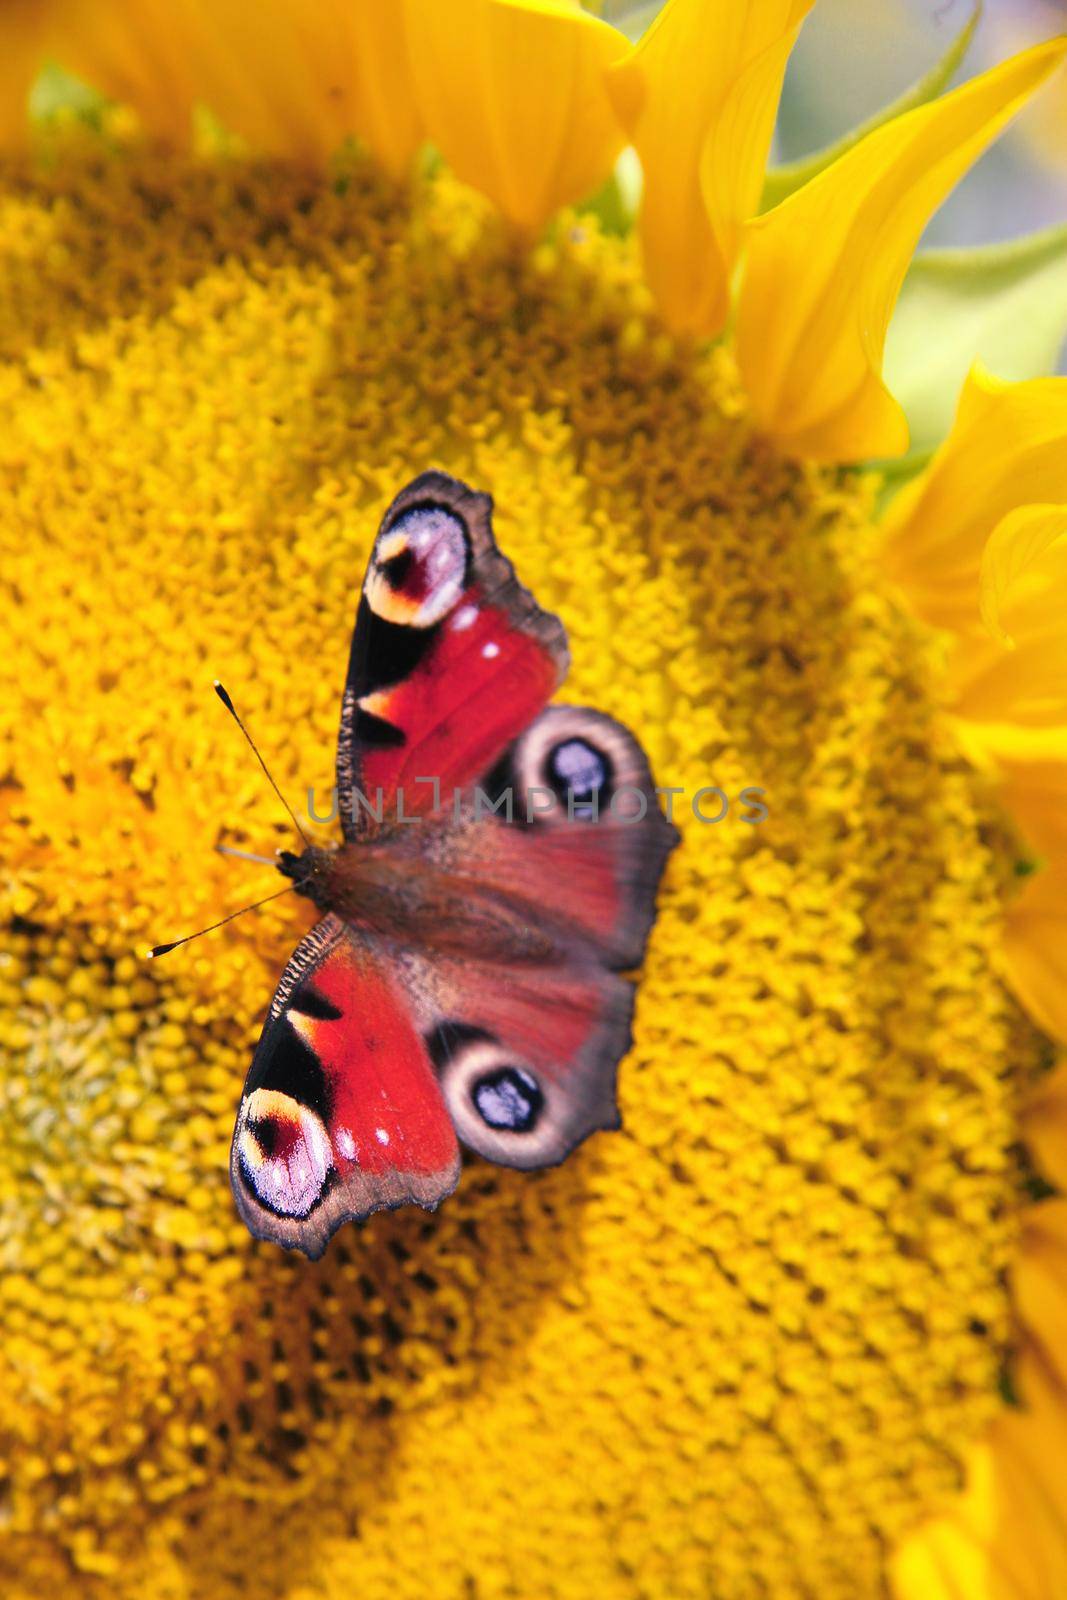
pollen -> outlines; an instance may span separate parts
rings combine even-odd
[[[0,1587],[8,1600],[50,1595],[204,1600],[363,1594],[372,1600],[561,1596],[880,1597],[887,1549],[960,1481],[963,1455],[995,1412],[1010,1319],[1006,1279],[1023,1191],[1017,1108],[1043,1050],[996,978],[992,953],[1014,852],[941,713],[939,647],[889,597],[877,562],[871,481],[785,462],[745,424],[727,346],[694,356],[656,323],[631,248],[570,213],[532,256],[520,256],[488,209],[439,171],[398,194],[353,155],[321,181],[237,157],[176,158],[67,131],[55,158],[7,172],[0,267],[0,571],[7,638],[0,665],[0,896],[8,930],[0,959],[0,1324]],[[211,688],[222,678],[297,812],[330,788],[340,695],[359,585],[380,513],[403,482],[435,465],[494,495],[498,540],[542,605],[563,617],[574,663],[563,697],[619,716],[644,742],[684,839],[669,865],[620,1086],[623,1126],[536,1176],[469,1161],[458,1190],[432,1217],[410,1208],[343,1230],[317,1264],[252,1240],[232,1209],[227,1156],[242,1080],[274,985],[312,911],[288,896],[150,964],[137,952],[194,930],[279,886],[267,869],[218,854],[220,842],[267,856],[291,842],[287,821]]]

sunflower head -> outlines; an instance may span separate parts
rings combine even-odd
[[[14,106],[46,53],[118,103],[8,127],[0,288],[0,568],[8,626],[0,732],[2,1124],[0,1572],[5,1596],[285,1597],[437,1595],[783,1596],[1053,1596],[1067,1585],[1060,1460],[1067,1434],[1062,1341],[1067,1222],[1040,1184],[1067,1171],[1062,943],[1067,702],[1062,655],[1067,419],[1063,379],[968,379],[954,423],[923,470],[905,453],[891,507],[868,459],[908,451],[907,415],[882,374],[888,323],[925,217],[1064,53],[1050,42],[946,94],[938,80],[806,174],[765,173],[778,92],[807,4],[671,0],[638,43],[563,0],[99,6],[52,0],[4,14]],[[292,841],[256,766],[209,690],[224,679],[293,804],[326,792],[355,592],[380,515],[400,484],[432,465],[493,492],[500,544],[572,640],[568,699],[597,705],[640,733],[679,827],[620,1087],[624,1128],[536,1177],[469,1162],[457,1193],[432,1217],[404,1210],[342,1232],[317,1264],[253,1241],[231,1210],[226,1163],[239,1086],[275,979],[311,912],[291,896],[147,967],[136,952],[258,896],[255,869],[217,854],[219,841],[263,855]],[[625,146],[644,176],[633,227],[596,192]]]

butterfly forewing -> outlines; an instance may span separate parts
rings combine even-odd
[[[411,1202],[432,1208],[456,1186],[459,1164],[456,1140],[424,1038],[413,1021],[402,989],[371,947],[331,913],[300,944],[284,974],[246,1080],[232,1147],[231,1176],[238,1208],[253,1233],[319,1256],[333,1231],[345,1220],[364,1217],[375,1210]]]
[[[565,676],[569,657],[560,621],[542,610],[518,582],[510,563],[497,551],[491,529],[491,500],[442,474],[429,471],[400,493],[386,514],[372,552],[359,605],[343,699],[337,763],[339,813],[346,836],[355,837],[372,829],[374,814],[395,815],[397,800],[407,815],[426,815],[439,797],[479,776],[540,710]]]
[[[560,922],[607,966],[620,970],[639,966],[655,913],[655,898],[664,865],[679,836],[661,812],[647,757],[630,731],[609,716],[583,707],[552,705],[537,717],[468,796],[462,827],[450,830],[446,857],[456,869],[527,905],[530,915]]]

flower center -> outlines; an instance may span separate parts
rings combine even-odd
[[[793,468],[752,437],[739,415],[728,353],[680,353],[655,329],[630,251],[580,217],[521,260],[477,203],[440,175],[402,204],[356,161],[321,186],[280,168],[77,148],[14,179],[5,202],[0,568],[8,597],[1,844],[16,930],[0,980],[4,1037],[15,1054],[4,1081],[3,1408],[18,1447],[0,1511],[45,1559],[55,1540],[84,1568],[227,1596],[270,1584],[329,1595],[361,1587],[444,1592],[403,1554],[419,1550],[476,1592],[557,1593],[561,1561],[583,1593],[677,1592],[876,1595],[886,1546],[957,1482],[962,1452],[994,1410],[1009,1316],[1005,1281],[1021,1184],[1014,1105],[1040,1049],[995,978],[991,954],[1012,852],[937,712],[937,648],[889,600],[874,560],[869,491],[859,480]],[[620,1088],[625,1127],[536,1178],[475,1162],[440,1213],[399,1212],[342,1233],[317,1265],[252,1242],[234,1216],[226,1179],[230,1129],[256,1027],[307,909],[286,899],[147,970],[129,954],[257,897],[261,879],[212,851],[219,838],[261,853],[290,839],[209,687],[223,676],[295,806],[330,788],[338,701],[358,587],[378,514],[400,483],[434,465],[494,493],[500,542],[542,604],[563,616],[575,660],[565,697],[622,717],[647,746],[685,839],[671,864]]]

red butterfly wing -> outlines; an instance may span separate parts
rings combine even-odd
[[[337,761],[339,810],[346,837],[356,837],[374,826],[358,795],[386,821],[394,815],[398,793],[407,816],[429,813],[439,793],[447,806],[453,786],[463,786],[488,769],[511,740],[532,721],[565,676],[568,660],[565,636],[558,620],[539,608],[496,547],[491,528],[491,499],[438,472],[426,472],[405,488],[385,514],[370,560],[359,605],[343,702]]]
[[[468,797],[464,821],[437,828],[412,828],[401,847],[416,854],[424,850],[462,886],[461,906],[491,895],[540,936],[548,957],[496,963],[479,954],[463,961],[441,949],[426,948],[394,957],[428,1041],[450,1114],[462,1142],[494,1162],[531,1169],[556,1163],[593,1131],[619,1126],[614,1084],[619,1061],[629,1047],[634,986],[616,973],[640,963],[655,911],[655,896],[666,859],[679,835],[660,810],[647,758],[630,732],[609,717],[583,708],[553,706],[540,713]]]
[[[680,835],[662,814],[647,757],[632,734],[613,718],[586,708],[553,704],[523,732],[472,795],[465,828],[450,832],[449,867],[524,902],[537,919],[549,918],[564,925],[572,942],[588,943],[590,956],[617,970],[639,966],[655,914],[655,897],[665,864]]]
[[[342,1222],[412,1201],[430,1209],[454,1189],[460,1172],[457,1143],[425,1041],[412,1018],[406,996],[366,942],[331,913],[301,942],[283,975],[246,1080],[231,1152],[231,1180],[238,1209],[252,1232],[317,1258]]]
[[[618,1062],[629,1047],[634,985],[587,960],[576,950],[553,965],[496,964],[414,952],[397,955],[396,971],[404,980],[438,1072],[442,1092],[459,1137],[465,1145],[498,1164],[530,1169],[556,1164],[592,1132],[620,1126],[614,1090]]]

